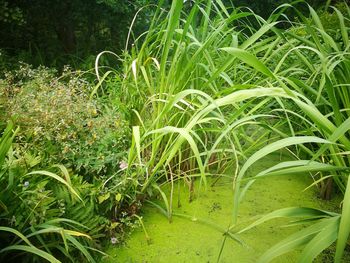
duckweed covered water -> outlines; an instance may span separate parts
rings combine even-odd
[[[217,262],[224,239],[223,231],[229,226],[232,218],[233,199],[232,182],[226,179],[221,179],[212,187],[208,187],[207,191],[198,193],[199,197],[190,203],[188,202],[189,192],[186,184],[181,183],[180,192],[180,199],[176,193],[173,200],[174,206],[173,210],[175,214],[171,223],[158,209],[150,205],[145,205],[142,216],[145,227],[152,241],[148,242],[141,227],[133,233],[124,246],[118,247],[110,247],[107,252],[111,257],[104,262],[108,262]],[[336,206],[337,201],[328,202],[317,198],[317,193],[315,189],[303,191],[312,181],[309,175],[270,177],[256,181],[247,193],[241,205],[239,213],[239,223],[243,226],[252,221],[254,217],[282,208],[293,206],[321,207],[325,209]],[[254,262],[271,246],[295,231],[301,227],[283,227],[288,223],[287,219],[279,219],[268,222],[238,236],[244,243],[243,245],[228,237],[226,238],[219,262],[238,262],[247,263]],[[253,167],[255,173],[279,162],[279,155],[271,155]],[[299,252],[292,252],[277,258],[274,262],[296,262]],[[180,200],[181,207],[176,206]],[[158,204],[163,205],[159,200]]]

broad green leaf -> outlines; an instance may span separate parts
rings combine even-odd
[[[167,196],[166,195],[162,190],[157,184],[153,184],[153,187],[157,190],[158,190],[162,197],[164,205],[165,205],[166,209],[166,213],[167,217],[169,220],[171,219],[172,211],[171,211]]]
[[[77,239],[72,236],[68,235],[67,237],[67,241],[68,240],[83,254],[89,262],[95,263],[96,262],[89,252],[88,251]]]
[[[272,22],[274,23],[269,23],[264,25],[260,27],[258,31],[256,32],[250,37],[246,40],[240,46],[241,49],[246,49],[251,46],[262,36],[266,33],[277,24],[279,23],[277,22]]]
[[[328,141],[329,141],[332,143],[334,143],[344,136],[347,131],[350,130],[350,118],[349,118],[343,122],[340,126],[336,128],[332,134],[328,137]],[[329,149],[330,145],[322,145],[320,148],[313,157],[313,160],[317,159],[320,156],[328,149]],[[349,148],[350,150],[350,145],[346,145],[348,150]]]
[[[140,131],[140,127],[138,126],[133,126],[132,133],[133,131],[132,142],[129,153],[128,162],[128,167],[132,167],[131,166],[136,154],[136,156],[138,158],[139,164],[142,164],[141,157],[141,147],[140,142],[141,144]],[[135,152],[135,147],[136,149],[136,153]]]
[[[284,208],[277,210],[274,211],[265,215],[245,228],[239,231],[238,233],[242,233],[247,231],[265,222],[273,219],[285,217],[290,218],[290,217],[311,218],[322,218],[334,216],[337,216],[338,214],[328,212],[323,210],[305,207],[290,207],[288,208]]]
[[[290,161],[282,162],[261,172],[252,178],[249,178],[249,182],[245,185],[241,192],[241,198],[243,197],[250,186],[254,183],[256,179],[263,178],[267,176],[291,175],[300,174],[305,174],[310,172],[333,171],[340,171],[349,170],[350,168],[341,166],[336,166],[328,164],[307,160],[299,160],[295,161]]]
[[[291,235],[277,244],[273,246],[265,252],[257,262],[260,263],[266,263],[271,261],[275,258],[288,252],[293,250],[298,249],[306,245],[313,240],[315,236],[319,233],[325,228],[333,221],[337,219],[337,218],[322,219],[317,223],[313,224],[306,228]]]
[[[338,234],[338,238],[336,246],[335,263],[340,263],[349,237],[350,231],[350,180],[347,181],[346,191],[344,195],[342,210],[340,224]]]
[[[33,246],[19,245],[14,245],[6,247],[4,249],[0,250],[0,253],[6,252],[7,251],[16,250],[30,253],[35,254],[48,261],[52,263],[61,263],[61,261],[60,261],[48,253]]]
[[[302,252],[302,253],[297,261],[301,263],[308,262],[313,262],[316,257],[324,250],[330,246],[336,241],[338,233],[339,225],[339,221],[340,217],[335,217],[330,219],[329,220],[329,224],[324,227],[305,247]]]
[[[344,16],[343,15],[337,8],[333,7],[331,7],[335,10],[338,17],[340,28],[342,36],[342,40],[344,41],[345,47],[347,47],[349,46],[349,42],[348,29],[345,24],[344,20]]]
[[[273,78],[275,77],[273,73],[259,60],[253,55],[247,51],[237,48],[232,47],[228,47],[226,48],[222,48],[222,49],[230,54],[235,56],[258,71],[264,74],[269,77]]]
[[[22,233],[17,230],[13,228],[8,227],[0,226],[0,231],[1,231],[9,232],[17,236],[24,241],[27,245],[32,246],[33,246],[27,237],[22,234]]]
[[[28,175],[44,175],[54,179],[63,184],[67,187],[70,192],[74,195],[81,201],[83,201],[81,197],[79,195],[74,189],[71,184],[70,184],[65,180],[61,177],[56,174],[52,173],[53,172],[43,171],[34,171],[27,174]]]

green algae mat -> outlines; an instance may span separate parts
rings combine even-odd
[[[171,223],[157,207],[150,205],[144,205],[142,216],[144,225],[151,240],[146,239],[145,233],[141,227],[133,232],[124,246],[112,246],[106,251],[110,256],[105,262],[199,262],[256,262],[263,252],[279,241],[300,228],[301,227],[285,227],[289,221],[281,219],[270,221],[238,236],[240,242],[223,234],[230,224],[232,216],[233,198],[232,181],[222,178],[212,186],[208,185],[207,190],[200,191],[195,187],[197,198],[189,203],[189,191],[186,184],[180,183],[180,193],[174,192],[173,209],[174,215]],[[330,202],[318,199],[315,189],[303,190],[312,183],[310,176],[306,175],[290,176],[268,177],[258,181],[251,187],[241,205],[239,215],[239,224],[243,227],[259,216],[277,209],[293,206],[306,206],[326,209],[335,206],[336,201]],[[273,155],[254,166],[253,173],[271,166],[279,161],[279,155]],[[281,256],[272,262],[296,262],[298,251]],[[318,262],[325,262],[323,257]],[[158,199],[157,204],[163,205]]]

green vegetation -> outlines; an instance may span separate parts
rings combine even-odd
[[[239,243],[239,238],[267,221],[278,218],[290,218],[297,231],[271,247],[260,257],[259,262],[266,262],[291,251],[296,251],[297,262],[311,262],[327,249],[334,250],[334,262],[341,262],[348,245],[350,230],[350,183],[348,179],[350,143],[350,94],[348,90],[350,81],[350,55],[349,51],[350,7],[343,2],[313,7],[302,1],[282,4],[269,15],[259,15],[246,8],[233,7],[224,1],[189,1],[175,0],[168,4],[162,1],[143,13],[149,20],[149,29],[139,35],[138,16],[127,21],[132,25],[128,32],[124,26],[125,52],[104,51],[96,57],[95,68],[96,80],[92,70],[82,71],[66,67],[57,71],[41,66],[37,68],[21,63],[8,70],[13,63],[7,55],[0,58],[2,73],[0,84],[0,127],[3,131],[0,144],[0,211],[1,259],[39,261],[44,258],[52,262],[85,260],[95,261],[109,243],[122,243],[131,229],[138,225],[148,234],[139,212],[144,201],[156,207],[171,221],[175,215],[176,197],[181,181],[188,185],[188,202],[199,198],[211,186],[208,182],[228,181],[233,189],[231,214],[224,225],[215,225],[223,235],[217,256],[218,262],[229,237]],[[335,192],[341,196],[340,211],[336,208],[307,207],[308,199],[301,206],[287,207],[272,211],[248,224],[239,217],[245,198],[254,188],[253,184],[258,180],[269,189],[269,180],[283,176],[296,180],[307,173],[313,181],[310,185],[322,199],[331,199]],[[6,0],[2,7],[12,19],[0,17],[1,22],[19,25],[35,17],[22,6],[9,5]],[[261,170],[254,169],[256,163],[280,151],[289,152],[290,158],[280,160]],[[112,1],[88,1],[93,6],[102,4],[115,8],[120,4]],[[72,1],[78,6],[88,7],[81,1]],[[112,59],[118,60],[118,66],[111,67]],[[151,2],[136,1],[138,7]],[[67,19],[78,16],[67,12]],[[94,8],[87,12],[77,9],[88,16]],[[101,19],[113,19],[102,14]],[[82,21],[79,25],[88,30]],[[91,49],[82,48],[89,54]]]

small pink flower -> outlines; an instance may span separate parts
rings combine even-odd
[[[125,161],[121,161],[119,164],[119,168],[122,170],[126,169],[127,167],[128,169],[128,165]]]

